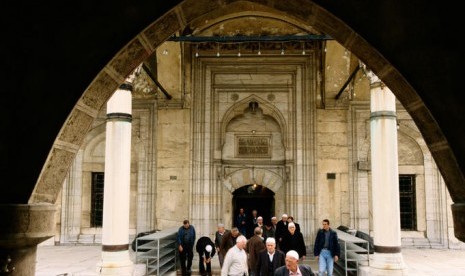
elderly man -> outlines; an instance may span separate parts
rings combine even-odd
[[[233,227],[231,230],[224,234],[224,235],[220,244],[220,247],[218,255],[219,256],[220,264],[221,268],[223,266],[224,258],[229,249],[233,247],[236,243],[236,240],[239,235],[241,235],[237,227]]]
[[[275,232],[276,230],[277,225],[278,221],[277,217],[273,216],[271,219],[271,223],[273,231]]]
[[[277,276],[302,275],[300,276],[312,276],[314,275],[309,265],[301,264],[299,264],[299,255],[296,251],[292,250],[290,250],[290,251],[286,253],[285,262],[285,266],[283,266],[277,269],[276,270],[274,275]]]
[[[247,243],[247,239],[244,235],[239,235],[236,240],[236,245],[229,249],[224,259],[224,262],[221,271],[221,276],[249,276],[248,272],[247,255],[245,248]]]
[[[287,214],[283,214],[281,220],[277,222],[275,234],[275,238],[277,242],[278,248],[281,249],[281,243],[284,236],[285,235],[287,234],[288,230],[288,223],[287,218],[288,220],[288,216]]]
[[[262,230],[263,229],[258,226],[254,228],[254,234],[248,241],[246,247],[246,251],[248,254],[248,265],[250,272],[250,276],[255,276],[257,261],[259,253],[260,252],[265,249],[265,244],[263,241],[262,234]]]
[[[211,275],[211,261],[216,252],[214,243],[208,236],[204,236],[200,238],[199,238],[196,244],[196,250],[199,256],[199,269],[200,273],[202,276]]]
[[[256,276],[273,276],[275,271],[277,268],[285,265],[285,254],[281,251],[276,249],[276,242],[274,238],[270,237],[266,239],[266,250],[259,252],[256,268]]]
[[[218,256],[220,264],[220,267],[222,264],[224,259],[224,255],[222,254],[220,254],[220,247],[222,243],[223,236],[229,232],[230,231],[225,229],[225,225],[223,223],[219,223],[217,226],[217,230],[215,233],[215,238],[214,242],[216,250],[217,253],[218,251]]]

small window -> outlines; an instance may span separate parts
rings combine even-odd
[[[92,172],[92,183],[91,206],[91,227],[102,227],[103,223],[103,207],[104,185],[104,172]]]
[[[408,230],[413,231],[417,230],[416,215],[416,198],[415,179],[415,175],[399,175],[399,186],[400,204],[400,208],[401,230]]]

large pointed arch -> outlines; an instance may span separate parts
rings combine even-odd
[[[37,203],[42,202],[55,203],[68,170],[82,143],[86,132],[90,127],[98,112],[117,88],[134,69],[154,52],[156,48],[174,34],[184,29],[190,23],[204,15],[209,14],[216,18],[221,12],[231,8],[233,4],[221,1],[197,0],[185,0],[159,18],[140,33],[118,52],[111,61],[107,64],[86,89],[62,127],[50,151],[28,203]],[[393,92],[409,113],[418,126],[434,157],[443,175],[451,196],[454,202],[465,202],[465,178],[453,153],[438,124],[422,100],[413,88],[395,67],[371,45],[345,23],[335,16],[312,1],[306,0],[272,1],[256,1],[239,1],[241,9],[257,12],[264,9],[291,17],[304,25],[310,25],[322,32],[328,34],[338,41],[368,65]],[[463,204],[454,206],[453,212],[461,212],[465,210]],[[460,221],[457,216],[457,227],[463,227],[465,223]],[[465,240],[465,233],[460,237]]]

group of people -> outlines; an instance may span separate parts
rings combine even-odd
[[[199,270],[202,275],[211,275],[211,261],[214,254],[218,255],[222,276],[300,275],[304,276],[313,274],[310,266],[301,263],[306,255],[306,248],[302,233],[298,224],[294,222],[292,217],[283,214],[282,220],[278,221],[274,216],[271,220],[271,225],[260,225],[260,219],[258,219],[250,239],[242,232],[240,227],[234,227],[226,231],[224,224],[219,224],[213,241],[207,236],[199,238],[195,247],[199,257]],[[320,276],[326,272],[328,276],[333,274],[334,262],[337,262],[340,254],[340,249],[336,232],[329,227],[329,220],[325,219],[321,222],[323,227],[317,233],[314,246],[314,255],[318,260]],[[183,226],[179,228],[177,241],[179,245],[182,275],[190,275],[192,264],[195,235],[195,228],[185,219]]]

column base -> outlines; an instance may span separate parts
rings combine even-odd
[[[451,205],[452,212],[454,225],[454,233],[456,238],[463,242],[465,242],[465,203],[455,203]]]
[[[134,263],[130,260],[129,251],[125,251],[113,252],[102,252],[102,261],[97,264],[97,271],[98,275],[105,275],[130,276],[134,275]]]
[[[359,270],[357,275],[362,276],[404,276],[408,275],[408,268],[397,270],[380,269],[367,266],[361,266],[363,267],[359,267]]]
[[[403,257],[401,253],[375,253],[372,260],[370,260],[370,266],[359,266],[359,275],[364,276],[377,276],[390,275],[401,276],[408,275],[408,268],[404,262]]]

